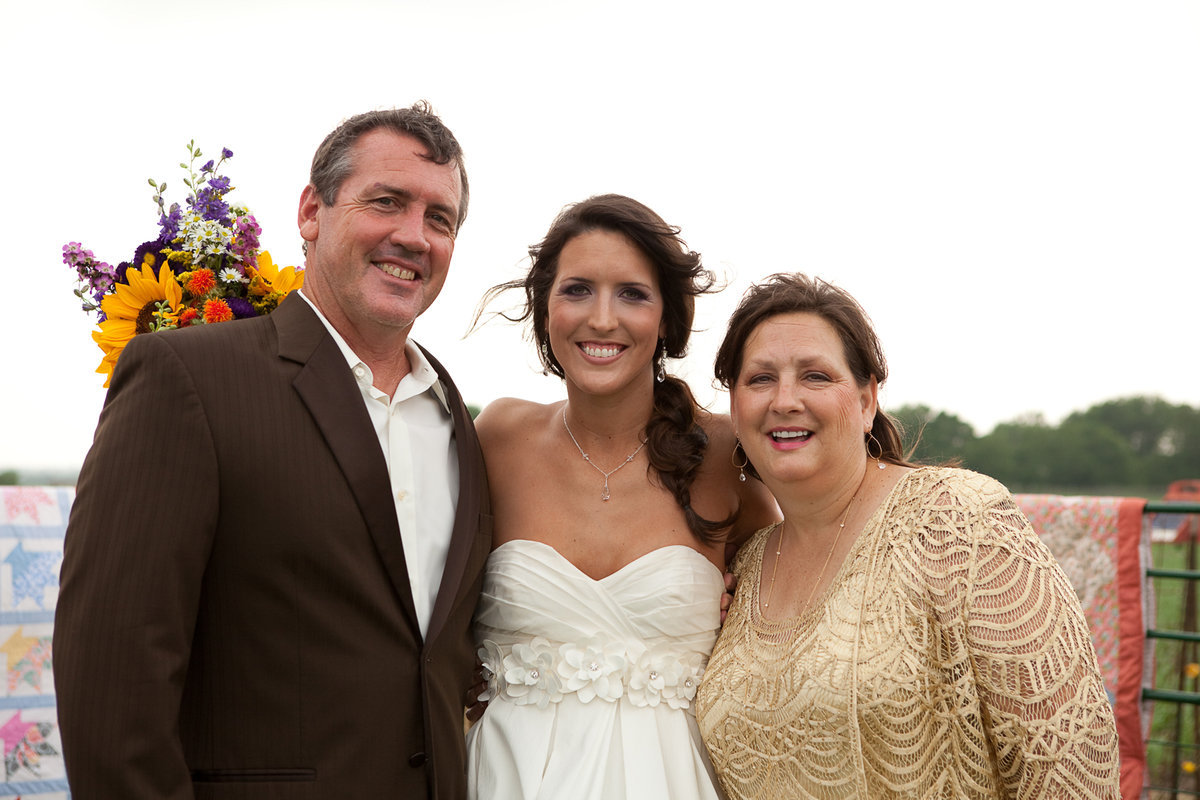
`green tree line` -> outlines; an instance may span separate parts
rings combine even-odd
[[[1068,416],[1060,425],[1052,426],[1037,414],[997,425],[990,433],[979,437],[968,423],[948,411],[935,411],[925,405],[907,405],[890,412],[903,426],[906,450],[912,450],[912,459],[924,463],[954,463],[993,476],[1016,492],[1067,492],[1083,494],[1130,494],[1157,499],[1174,479],[1200,479],[1200,409],[1172,404],[1156,397],[1132,397],[1104,402]],[[22,483],[73,484],[74,474],[57,479],[46,475],[19,475],[15,470],[0,471],[0,485]]]
[[[999,424],[985,436],[977,436],[970,425],[955,415],[923,405],[907,405],[889,413],[903,425],[906,448],[912,449],[912,458],[923,463],[954,463],[997,478],[1015,492],[1044,492],[1068,490],[1079,493],[1128,493],[1157,498],[1173,480],[1200,478],[1200,409],[1169,403],[1159,398],[1139,396],[1108,401],[1072,414],[1055,427],[1038,414]]]

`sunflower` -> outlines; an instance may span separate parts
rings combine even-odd
[[[264,250],[257,255],[257,268],[252,267],[249,271],[260,277],[269,286],[269,290],[284,296],[303,286],[303,270],[298,270],[292,266],[280,268],[274,264],[269,252]]]
[[[269,252],[264,250],[257,255],[257,267],[247,267],[247,274],[250,279],[248,293],[256,310],[263,314],[269,313],[291,292],[303,286],[304,272],[291,266],[280,269],[274,264]]]
[[[106,375],[104,386],[108,387],[119,355],[133,336],[166,327],[174,327],[178,313],[182,310],[182,289],[172,271],[164,264],[156,278],[154,266],[146,264],[139,269],[129,268],[125,275],[126,283],[116,283],[113,292],[102,299],[102,309],[106,317],[92,337],[104,352],[104,356],[96,372]],[[160,311],[159,304],[165,302],[167,307]]]

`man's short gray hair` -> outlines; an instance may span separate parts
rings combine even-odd
[[[453,133],[448,129],[425,100],[414,103],[411,107],[367,112],[349,118],[325,138],[314,155],[310,175],[310,182],[325,205],[334,206],[340,187],[353,170],[352,148],[363,135],[377,129],[386,129],[401,135],[412,136],[422,143],[427,151],[424,157],[438,165],[456,163],[461,183],[461,195],[456,224],[456,231],[466,218],[469,198],[469,187],[463,159],[463,151]]]

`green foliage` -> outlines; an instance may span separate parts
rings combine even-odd
[[[17,485],[19,481],[19,476],[17,472],[13,470],[8,470],[4,471],[0,471],[0,485]]]
[[[1035,491],[1040,487],[1055,484],[1064,485],[1055,475],[1056,462],[1055,451],[1058,444],[1057,431],[1040,418],[999,424],[991,433],[969,446],[964,454],[964,466],[993,476],[1014,491]]]
[[[892,415],[901,423],[905,451],[911,453],[910,458],[925,463],[941,464],[960,460],[968,444],[976,439],[974,429],[967,423],[954,415],[940,411],[935,413],[927,406],[904,406]]]
[[[959,462],[965,467],[993,476],[1017,492],[1070,490],[1082,493],[1102,487],[1128,486],[1165,488],[1172,480],[1200,477],[1200,410],[1184,405],[1174,405],[1155,397],[1133,397],[1109,401],[1071,415],[1057,427],[1049,425],[1041,415],[1030,415],[997,425],[994,430],[980,438],[960,417],[922,405],[904,406],[891,414],[903,425],[905,446],[913,452],[912,459],[925,463]]]
[[[1162,399],[1150,397],[1134,397],[1098,404],[1083,412],[1077,412],[1069,416],[1066,421],[1080,420],[1093,422],[1109,428],[1125,439],[1133,451],[1140,457],[1146,457],[1161,452],[1173,423],[1176,409]]]

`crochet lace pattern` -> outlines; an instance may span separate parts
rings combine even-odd
[[[1066,577],[1001,484],[987,477],[956,468],[919,468],[905,475],[869,520],[824,595],[797,618],[767,621],[759,613],[759,588],[764,547],[772,528],[763,529],[740,552],[734,566],[740,587],[697,694],[697,719],[721,783],[730,800],[745,798],[1107,798],[1119,798],[1116,729],[1080,604]]]

